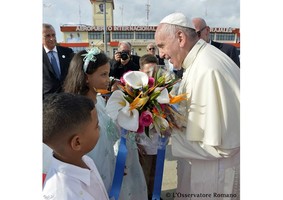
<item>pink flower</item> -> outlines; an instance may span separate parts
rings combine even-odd
[[[164,104],[159,104],[162,110],[164,111],[166,106],[168,105]]]
[[[125,81],[122,75],[120,78],[120,82],[124,85],[125,85]]]
[[[140,124],[139,125],[139,126],[136,132],[139,133],[143,133],[144,131],[144,126]]]
[[[150,126],[153,122],[152,113],[150,111],[146,110],[147,111],[143,111],[140,116],[139,119],[139,124],[143,126]]]
[[[126,85],[126,83],[123,77],[126,73],[131,72],[131,70],[130,70],[126,72],[120,77],[120,82],[124,85]]]
[[[149,87],[153,87],[154,85],[155,79],[151,77],[149,77],[148,85]]]

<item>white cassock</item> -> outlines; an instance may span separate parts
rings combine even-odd
[[[179,109],[183,116],[186,116],[187,121],[183,124],[185,128],[183,131],[175,130],[172,136],[172,151],[173,155],[179,158],[177,166],[178,184],[175,199],[195,199],[199,200],[204,199],[240,199],[239,177],[240,175],[240,71],[236,64],[225,54],[213,46],[200,39],[186,57],[182,65],[185,70],[179,87],[178,94],[187,93],[188,100],[180,102]]]

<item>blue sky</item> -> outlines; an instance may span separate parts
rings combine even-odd
[[[189,17],[203,17],[209,26],[214,27],[229,27],[240,28],[240,0],[161,0],[141,0],[137,1],[129,0],[114,0],[114,25],[147,25],[157,25],[162,18],[171,13],[177,11],[182,12]],[[65,24],[77,24],[81,23],[83,24],[92,25],[92,21],[91,19],[92,15],[91,4],[89,0],[72,0],[71,4],[69,0],[42,0],[43,8],[43,21],[52,24],[56,30],[58,42],[62,41],[62,35],[60,31],[60,25]],[[149,4],[149,16],[147,21],[146,4]]]

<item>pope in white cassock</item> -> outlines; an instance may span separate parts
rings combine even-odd
[[[169,60],[175,66],[182,66],[184,69],[183,77],[178,90],[179,94],[186,93],[188,101],[182,101],[179,105],[179,110],[186,119],[182,124],[183,130],[174,130],[172,137],[172,151],[173,155],[179,158],[177,164],[177,171],[178,181],[176,194],[174,193],[175,199],[194,199],[198,200],[205,199],[219,199],[232,200],[240,199],[240,71],[236,64],[225,54],[213,46],[198,37],[191,22],[181,13],[173,13],[162,19],[155,33],[155,40],[160,52],[160,56]]]

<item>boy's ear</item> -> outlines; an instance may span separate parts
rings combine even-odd
[[[80,136],[78,135],[74,135],[71,139],[71,148],[76,151],[79,151],[81,149],[81,145]]]

